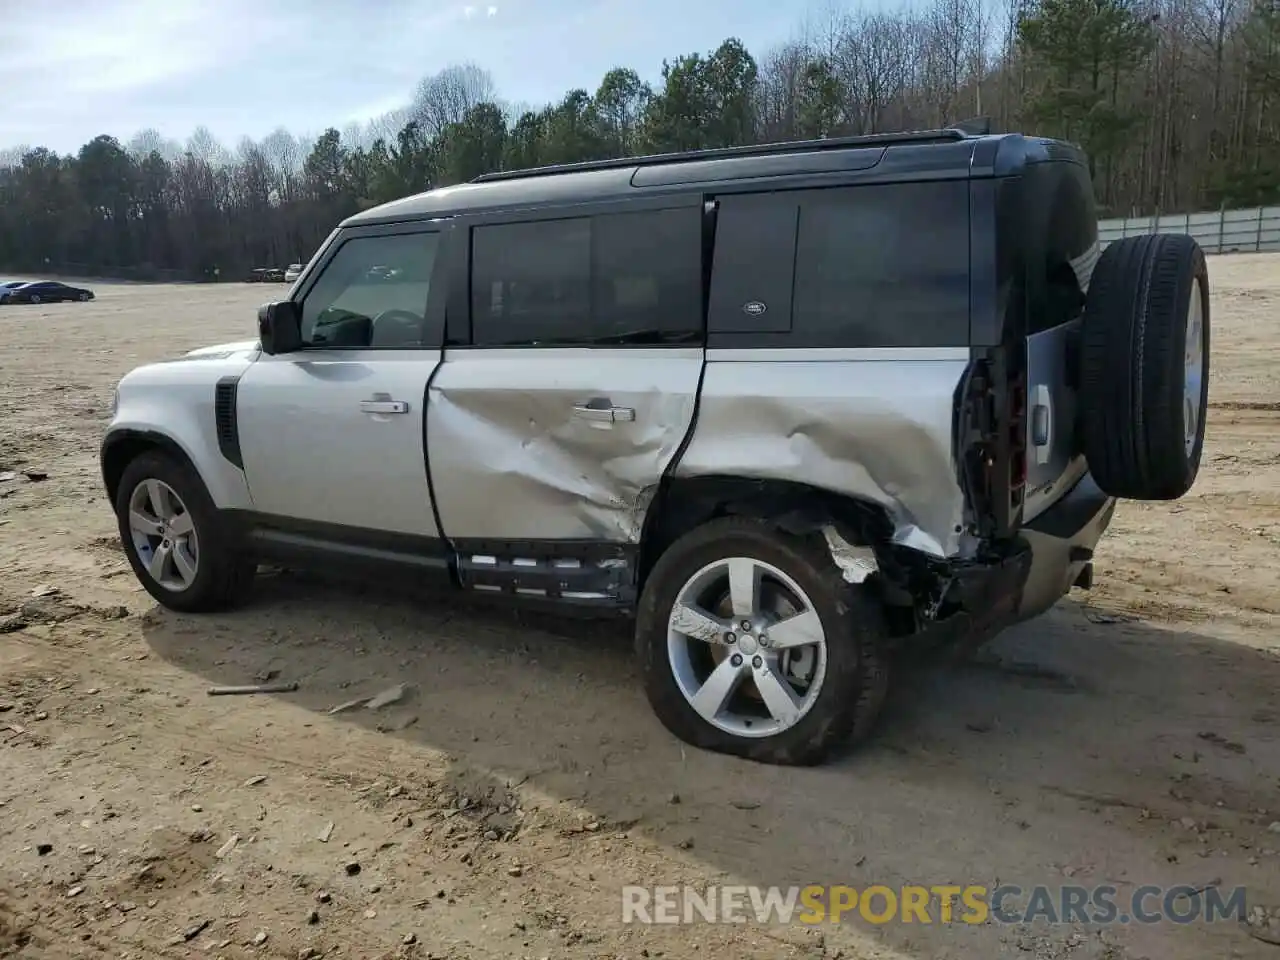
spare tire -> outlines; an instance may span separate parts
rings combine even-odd
[[[1173,500],[1188,492],[1196,479],[1202,454],[1208,387],[1210,332],[1209,284],[1204,254],[1197,242],[1188,235],[1155,234],[1128,238],[1111,243],[1100,256],[1091,277],[1081,329],[1079,423],[1083,449],[1095,481],[1104,492],[1116,497],[1140,500]]]

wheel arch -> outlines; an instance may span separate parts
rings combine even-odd
[[[110,432],[103,441],[100,456],[102,476],[110,504],[115,505],[121,479],[129,464],[145,453],[155,451],[164,453],[190,469],[205,482],[193,458],[177,440],[163,433],[152,430],[126,428]]]
[[[659,558],[683,534],[716,518],[737,515],[754,516],[771,522],[783,531],[796,535],[812,534],[831,524],[849,544],[874,548],[891,542],[894,526],[888,510],[882,504],[834,492],[801,482],[726,475],[690,478],[670,476],[661,486],[646,515],[642,533],[636,587],[640,591]]]

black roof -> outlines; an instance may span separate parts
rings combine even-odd
[[[700,190],[715,183],[721,192],[734,187],[757,189],[760,181],[785,179],[795,187],[841,174],[870,182],[944,176],[988,176],[1013,172],[1024,163],[1053,158],[1080,160],[1079,150],[1061,142],[1012,134],[987,135],[957,128],[755,145],[584,162],[486,174],[474,180],[410,196],[352,215],[342,226],[442,218],[462,213],[617,199],[648,189],[660,193]]]

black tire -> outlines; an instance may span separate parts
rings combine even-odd
[[[29,303],[35,305],[41,303],[41,297],[35,294],[29,295]]]
[[[1176,500],[1193,486],[1202,457],[1209,374],[1210,318],[1209,285],[1204,254],[1195,239],[1185,235],[1146,235],[1115,241],[1102,253],[1093,272],[1082,325],[1081,354],[1080,428],[1083,448],[1095,481],[1109,495],[1136,500]],[[1189,450],[1185,441],[1187,417],[1183,400],[1188,315],[1194,295],[1200,300],[1203,361],[1198,403],[1194,405],[1194,441]]]
[[[234,608],[248,600],[257,564],[247,559],[222,520],[202,481],[189,466],[162,452],[152,451],[138,455],[123,471],[117,493],[115,506],[122,545],[138,580],[153,598],[163,606],[182,612],[211,612]],[[151,576],[135,549],[129,525],[130,498],[136,486],[149,479],[157,479],[169,486],[180,498],[192,518],[199,546],[196,576],[187,588],[179,591],[166,588]]]
[[[637,617],[636,652],[645,692],[660,722],[679,739],[699,748],[778,765],[810,765],[820,763],[838,746],[850,747],[870,733],[885,701],[890,681],[885,646],[889,633],[881,604],[868,588],[845,583],[820,538],[791,537],[765,521],[733,517],[715,520],[690,532],[668,548],[655,565],[644,588]],[[769,737],[738,736],[711,725],[695,711],[677,684],[667,652],[668,617],[680,591],[689,578],[706,565],[731,556],[748,556],[771,564],[791,577],[807,594],[823,624],[827,649],[827,667],[823,686],[809,711],[794,725]]]

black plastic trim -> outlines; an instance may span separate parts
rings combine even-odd
[[[566,608],[631,609],[636,599],[635,581],[639,548],[635,545],[582,540],[512,540],[464,539],[451,542],[445,538],[381,531],[239,510],[221,511],[246,550],[259,560],[367,581],[407,579],[525,602]],[[493,563],[477,562],[475,557],[493,557]],[[568,560],[576,564],[555,563]]]
[[[215,395],[214,412],[216,433],[219,450],[224,458],[238,468],[243,470],[243,460],[238,431],[237,393],[240,374],[221,377],[215,385]]]
[[[1011,552],[996,561],[955,567],[952,572],[952,583],[946,599],[957,604],[970,618],[970,630],[979,632],[1013,620],[1021,601],[1022,593],[1031,571],[1034,556],[1025,541],[1019,540]]]
[[[1025,524],[1026,530],[1063,540],[1071,540],[1100,514],[1107,510],[1114,510],[1115,500],[1100,489],[1090,473],[1086,473],[1058,502]]]
[[[159,449],[195,470],[195,466],[185,451],[171,436],[155,431],[125,428],[111,431],[102,439],[99,455],[102,477],[107,494],[113,504],[119,477],[127,463],[118,464],[114,462],[114,450],[123,445]]]
[[[282,517],[250,511],[226,510],[224,514],[239,530],[249,551],[263,559],[289,562],[309,567],[331,568],[335,564],[357,568],[390,566],[436,572],[447,576],[450,570],[450,553],[447,543],[441,538],[366,529],[336,524]]]

